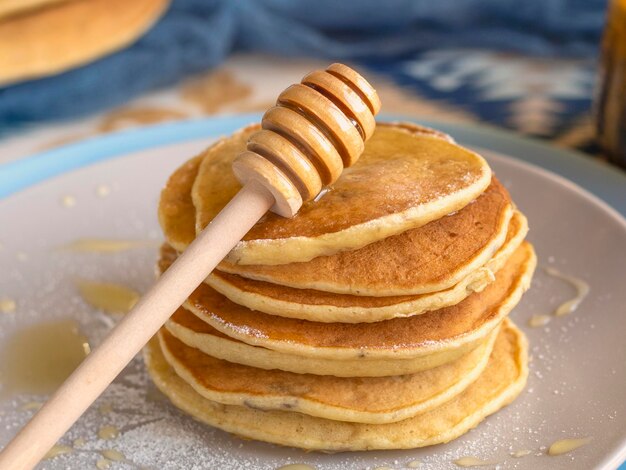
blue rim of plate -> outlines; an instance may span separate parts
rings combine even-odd
[[[86,140],[41,153],[13,162],[0,165],[0,199],[59,175],[90,164],[141,150],[188,141],[225,135],[247,124],[260,121],[261,114],[246,114],[233,116],[182,121],[120,132]],[[561,149],[539,141],[519,136],[511,132],[482,125],[442,122],[397,115],[383,115],[380,120],[401,120],[415,122],[441,130],[451,135],[459,142],[465,145],[484,148],[517,158],[551,171],[572,181],[603,200],[626,217],[626,174],[604,162],[598,161],[574,151]]]
[[[41,153],[13,162],[0,165],[0,200],[39,183],[71,171],[91,164],[142,150],[183,142],[226,135],[247,124],[260,121],[261,113],[182,121],[119,132],[86,140]],[[410,121],[438,129],[451,135],[462,144],[486,149],[518,159],[523,167],[527,163],[537,171],[548,170],[557,181],[567,184],[569,180],[582,188],[582,192],[595,201],[626,227],[626,174],[604,162],[594,160],[578,152],[562,149],[506,131],[484,125],[451,123],[398,115],[382,115],[379,120],[390,121]],[[602,466],[620,465],[625,451],[621,450],[607,457]],[[622,464],[619,470],[626,470],[626,464]]]

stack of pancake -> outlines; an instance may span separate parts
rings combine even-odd
[[[528,223],[480,156],[455,144],[448,135],[410,124],[379,124],[359,161],[341,175],[336,183],[302,208],[292,220],[267,213],[166,324],[145,350],[146,363],[155,383],[180,408],[203,422],[244,437],[308,449],[331,451],[412,448],[453,440],[518,396],[527,379],[527,347],[525,337],[507,317],[530,284],[536,261],[532,246],[524,240]],[[252,126],[222,140],[178,169],[170,178],[160,198],[159,216],[167,241],[161,250],[159,269],[162,273],[240,188],[229,167],[257,126]]]

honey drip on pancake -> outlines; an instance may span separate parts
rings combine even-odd
[[[564,274],[553,268],[549,267],[545,269],[546,273],[551,276],[565,281],[571,284],[577,291],[577,295],[571,299],[564,302],[554,311],[554,316],[561,316],[573,313],[588,294],[590,290],[590,287],[588,283],[578,278]]]
[[[319,200],[321,200],[324,195],[325,195],[332,190],[331,189],[330,187],[325,187],[327,188],[323,188],[313,200],[315,202],[319,202]]]
[[[77,323],[73,320],[67,319],[59,321],[34,325],[18,331],[7,340],[0,355],[0,371],[4,396],[15,393],[36,394],[45,394],[53,392],[85,358],[87,338],[80,333]]]

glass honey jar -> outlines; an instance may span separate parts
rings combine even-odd
[[[610,160],[626,169],[626,0],[612,0],[609,5],[606,27],[602,44],[599,84],[597,91],[595,110],[598,142],[608,154]]]

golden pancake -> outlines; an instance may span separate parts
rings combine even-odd
[[[227,262],[221,262],[220,270],[253,279],[304,289],[308,288],[331,292],[378,296],[419,294],[444,290],[459,282],[485,263],[503,243],[512,211],[508,194],[496,179],[478,199],[455,214],[432,222],[424,226],[375,243],[356,251],[339,253],[333,256],[317,258],[307,263],[295,263],[278,266],[242,266]],[[194,239],[192,223],[194,215],[193,204],[189,192],[198,171],[198,165],[204,154],[187,162],[172,175],[162,193],[159,208],[159,220],[169,243],[180,252]],[[227,295],[220,287],[224,282],[224,276],[218,270],[206,282]],[[248,291],[242,280],[238,280],[239,290]],[[398,302],[382,301],[389,306]],[[227,278],[230,284],[237,278]]]
[[[375,378],[343,378],[286,372],[279,370],[265,370],[233,363],[217,359],[186,345],[163,328],[159,334],[160,346],[166,360],[183,380],[192,386],[197,393],[212,401],[229,405],[236,405],[265,410],[288,410],[328,419],[343,421],[380,424],[399,421],[430,410],[444,403],[466,389],[480,374],[486,366],[499,330],[495,330],[486,341],[473,351],[450,363],[436,368],[410,375]]]
[[[251,310],[233,303],[209,287],[203,285],[194,291],[185,303],[185,307],[218,330],[243,342],[283,352],[312,357],[323,357],[339,359],[350,358],[369,358],[416,357],[453,349],[482,340],[514,307],[529,286],[536,262],[534,251],[529,243],[524,242],[496,275],[496,280],[480,292],[472,294],[456,305],[419,315],[373,323],[325,323],[279,317]]]
[[[186,162],[171,175],[161,193],[158,211],[159,222],[168,243],[180,253],[195,239],[195,212],[191,195],[191,189],[198,173],[198,169],[204,155],[203,153]]]
[[[494,275],[523,241],[528,229],[526,218],[517,211],[511,220],[505,242],[491,259],[481,267],[472,272],[452,287],[438,292],[408,296],[370,297],[329,293],[307,289],[297,289],[249,279],[215,270],[207,279],[206,283],[237,304],[266,313],[293,318],[324,322],[372,322],[419,314],[457,304],[473,292],[479,292],[495,279]],[[161,252],[161,257],[173,259],[176,255],[173,249],[164,247]]]
[[[94,60],[99,57],[124,47],[142,35],[163,13],[169,4],[168,0],[78,0],[51,4],[45,8],[38,8],[0,20],[0,86],[14,82],[58,73]]]
[[[290,411],[264,411],[241,406],[220,404],[204,398],[174,372],[164,358],[156,338],[143,351],[148,370],[157,387],[178,407],[200,421],[246,438],[314,450],[335,451],[349,451],[383,449],[404,449],[444,443],[456,438],[475,426],[487,416],[514,400],[524,387],[528,373],[527,343],[523,333],[506,321],[485,370],[464,392],[433,410],[399,422],[384,424],[369,424],[353,423],[324,419]]]
[[[462,350],[457,354],[450,352],[446,354],[434,354],[429,356],[412,358],[354,359],[342,359],[338,360],[325,358],[298,356],[247,344],[223,334],[184,308],[180,308],[165,325],[168,331],[186,344],[214,357],[231,362],[267,370],[276,369],[302,374],[329,375],[340,377],[379,377],[412,374],[433,368],[462,356]]]
[[[176,170],[170,177],[165,187],[162,191],[158,209],[158,215],[160,224],[168,243],[178,251],[181,252],[194,240],[196,233],[195,221],[196,215],[191,193],[194,182],[197,176],[200,163],[213,146],[209,146],[204,152],[188,161]],[[400,127],[404,127],[412,132],[441,138],[448,141],[453,142],[450,136],[429,128],[412,124],[394,123]],[[212,196],[218,199],[220,205],[225,205],[234,193],[227,193],[226,198],[223,192],[216,191]],[[239,131],[246,134],[259,128],[257,124]],[[227,145],[229,144],[219,141],[212,145]],[[227,186],[232,187],[232,183]]]
[[[451,216],[443,217],[422,226],[368,245],[360,249],[317,258],[305,263],[294,263],[277,266],[245,266],[226,262],[220,263],[219,270],[247,278],[300,289],[310,289],[341,294],[376,296],[414,295],[439,291],[449,288],[486,263],[504,242],[513,209],[507,192],[494,177],[492,183],[476,200]]]
[[[534,251],[531,245],[524,242],[496,275],[496,280],[479,293],[474,293],[456,305],[427,313],[406,318],[397,318],[375,323],[325,323],[279,317],[257,312],[235,304],[206,285],[199,286],[185,303],[185,307],[218,331],[253,346],[259,346],[276,351],[299,356],[340,360],[355,359],[365,362],[375,359],[420,359],[426,362],[424,369],[448,362],[476,347],[502,320],[515,306],[530,283],[536,262]],[[237,363],[237,357],[228,358]]]
[[[357,163],[344,171],[339,179],[314,201],[304,204],[296,216],[290,219],[268,212],[235,247],[228,256],[230,263],[269,265],[308,261],[316,257],[330,255],[341,251],[352,250],[420,226],[460,209],[479,196],[489,185],[491,178],[490,169],[482,157],[449,141],[433,135],[427,135],[419,128],[412,132],[413,125],[379,124]],[[241,187],[231,171],[232,160],[245,146],[246,140],[256,128],[250,127],[224,139],[206,151],[192,189],[192,197],[196,213],[196,233],[204,228]]]

